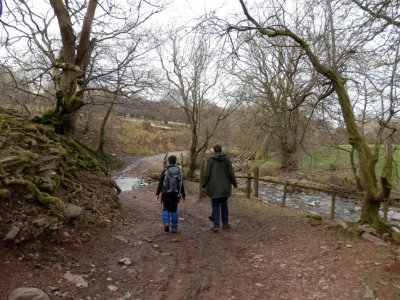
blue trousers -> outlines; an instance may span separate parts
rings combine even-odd
[[[229,220],[229,216],[228,203],[227,204],[228,197],[225,197],[221,198],[215,198],[211,199],[212,205],[212,215],[214,226],[215,226],[219,227],[221,219],[223,224],[228,224]]]
[[[163,210],[163,221],[164,225],[169,225],[171,224],[172,229],[175,229],[176,231],[178,224],[178,215],[177,211],[173,212],[172,212],[168,210]]]
[[[179,201],[180,200],[175,197],[170,198],[163,195],[162,194],[163,209],[162,216],[164,225],[171,225],[172,229],[177,229],[178,223],[179,217],[178,219],[178,214],[177,210]]]

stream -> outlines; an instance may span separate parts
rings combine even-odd
[[[122,193],[123,192],[133,190],[135,190],[143,186],[149,185],[147,184],[149,183],[145,180],[140,178],[133,177],[115,176],[117,177],[112,177],[120,188]]]
[[[286,206],[311,213],[316,213],[326,218],[330,218],[331,195],[323,192],[312,192],[308,193],[295,191],[297,192],[288,192],[286,196]],[[361,210],[361,202],[356,200],[339,196],[336,196],[335,220],[352,221],[359,221]],[[281,204],[283,193],[283,186],[271,183],[259,182],[259,197],[266,201],[278,204]],[[126,191],[135,190],[143,186],[149,185],[147,181],[141,178],[135,177],[120,176],[113,176],[113,178],[121,189],[122,192]],[[389,207],[388,216],[388,222],[396,224],[400,224],[400,208]],[[383,208],[381,208],[380,214],[383,218]]]
[[[297,192],[288,192],[286,196],[286,206],[289,207],[299,209],[311,213],[316,213],[326,218],[330,218],[331,202],[332,198],[330,194],[319,192],[312,192],[308,193],[295,191]],[[361,202],[356,200],[339,196],[336,196],[335,217],[336,220],[351,221],[358,221],[361,213]],[[259,182],[259,197],[270,202],[279,204],[282,202],[283,190],[283,185],[279,185],[270,183]],[[400,224],[400,208],[389,207],[387,218],[390,223]],[[383,218],[384,211],[381,207],[380,213]]]

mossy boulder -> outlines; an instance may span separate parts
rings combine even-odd
[[[113,199],[117,198],[115,185],[110,184],[110,180],[107,175],[107,170],[103,162],[97,159],[93,151],[73,140],[64,136],[56,134],[52,127],[41,124],[32,123],[29,118],[21,116],[14,112],[0,108],[0,199],[7,199],[7,201],[0,201],[0,237],[5,236],[11,224],[21,224],[21,232],[17,235],[22,237],[14,240],[20,242],[37,241],[43,239],[52,239],[58,235],[53,232],[61,230],[65,226],[73,226],[64,213],[66,208],[78,204],[84,198],[93,203],[87,206],[93,209],[81,213],[83,215],[92,215],[91,219],[104,219],[103,214],[109,216],[118,210],[117,201],[109,201],[107,195]],[[39,214],[55,220],[48,226],[32,226],[32,221],[40,219]],[[27,215],[26,211],[32,212]]]

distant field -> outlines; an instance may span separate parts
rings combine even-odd
[[[342,182],[350,185],[354,185],[352,172],[350,163],[349,152],[344,150],[351,150],[351,145],[340,145],[340,147],[336,148],[325,146],[316,146],[308,150],[308,153],[299,154],[299,173],[303,173],[307,176],[323,181],[329,181],[329,178],[336,177],[340,177]],[[273,175],[280,167],[278,159],[279,158],[273,157],[265,162],[256,162],[260,169],[264,174]],[[400,151],[394,151],[394,162],[395,164],[393,172],[393,192],[400,192]],[[382,146],[377,166],[377,177],[379,178],[382,170],[384,150]]]
[[[317,146],[312,148],[309,152],[310,155],[306,155],[301,159],[300,164],[303,168],[309,168],[315,170],[331,170],[335,168],[342,170],[347,170],[351,171],[349,153],[351,146],[347,144],[348,145],[340,145],[339,148],[336,148],[324,146]],[[400,151],[394,151],[394,160],[395,166],[393,176],[399,178]],[[377,164],[378,176],[383,167],[384,150],[382,146],[380,150],[379,159]],[[357,154],[354,156],[357,157]]]

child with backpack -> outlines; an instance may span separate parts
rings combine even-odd
[[[169,232],[171,227],[171,232],[176,234],[178,225],[178,215],[177,208],[181,198],[184,201],[186,201],[186,197],[183,183],[183,179],[182,172],[180,167],[176,165],[177,159],[175,155],[168,156],[168,164],[163,171],[157,188],[156,195],[156,199],[159,200],[160,198],[160,192],[161,194],[161,202],[163,205],[163,210],[162,215],[164,227],[164,232]]]

